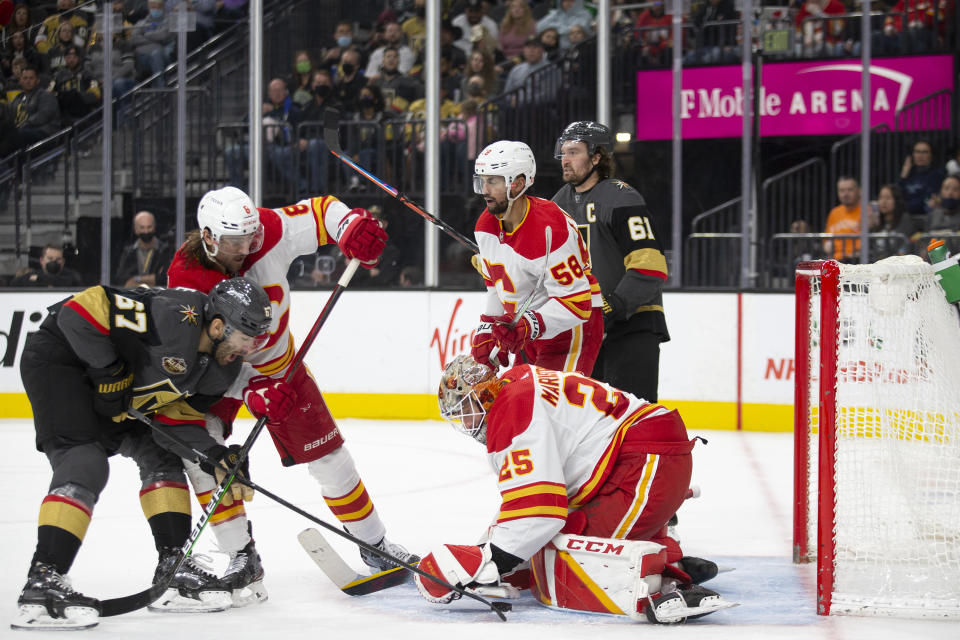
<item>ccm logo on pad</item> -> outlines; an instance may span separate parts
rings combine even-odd
[[[572,538],[568,540],[566,547],[573,550],[580,550],[597,553],[620,555],[624,549],[623,545],[614,545],[608,542],[604,542],[593,540],[585,540]]]

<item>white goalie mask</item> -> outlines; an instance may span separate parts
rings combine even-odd
[[[213,242],[213,249],[209,248],[205,241],[202,245],[211,259],[218,254],[222,245],[226,247],[233,245],[243,248],[247,254],[254,253],[263,246],[263,229],[257,208],[249,196],[238,188],[228,186],[207,192],[200,201],[197,212],[198,225],[201,231],[208,228]]]
[[[476,362],[473,358],[467,355],[460,355],[448,364],[443,371],[438,392],[438,402],[441,416],[452,424],[454,428],[477,440],[482,444],[486,444],[486,427],[487,413],[499,392],[501,384],[490,367]]]
[[[533,185],[536,173],[536,162],[533,152],[526,143],[515,141],[498,141],[489,145],[478,154],[475,163],[475,168],[473,180],[474,192],[482,195],[483,180],[481,176],[502,176],[506,181],[508,203],[518,198]],[[521,175],[525,176],[525,184],[523,190],[514,197],[509,194],[512,183]]]

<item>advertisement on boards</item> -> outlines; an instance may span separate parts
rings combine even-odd
[[[861,89],[862,66],[859,58],[763,64],[758,100],[761,136],[846,135],[860,131],[864,101]],[[742,136],[743,94],[742,67],[738,65],[683,69],[680,112],[684,139],[738,137]],[[898,114],[908,105],[940,91],[953,89],[953,57],[944,55],[873,59],[870,69],[870,92],[871,126],[886,125],[893,128]],[[641,140],[671,140],[673,131],[672,99],[673,75],[671,70],[637,71],[636,139]],[[918,120],[914,125],[927,129],[949,128],[949,109]]]

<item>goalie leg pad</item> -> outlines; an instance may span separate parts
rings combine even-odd
[[[558,534],[530,560],[533,579],[531,590],[541,603],[557,608],[627,616],[633,619],[643,619],[638,606],[646,602],[649,595],[661,591],[661,574],[666,562],[666,554],[663,546],[652,542],[603,538],[577,535]]]

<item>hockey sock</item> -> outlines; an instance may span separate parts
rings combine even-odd
[[[216,538],[218,547],[224,552],[235,552],[240,550],[248,544],[251,538],[248,532],[248,521],[243,500],[234,499],[232,505],[226,506],[221,503],[210,517],[209,522]],[[210,500],[217,485],[215,477],[201,470],[195,462],[184,459],[184,467],[201,508],[205,509]]]
[[[92,507],[74,497],[50,493],[42,502],[38,519],[38,540],[33,562],[43,562],[51,564],[62,574],[67,574],[80,548],[92,515]]]
[[[150,526],[158,550],[164,547],[180,547],[189,535],[191,522],[191,513],[188,490],[185,481],[169,480],[153,480],[145,484],[140,493],[140,501],[143,512]]]
[[[320,483],[323,497],[331,511],[350,533],[371,544],[378,544],[385,534],[385,528],[360,478],[352,457],[345,447],[341,446],[329,454],[308,464],[308,468],[312,476]]]

